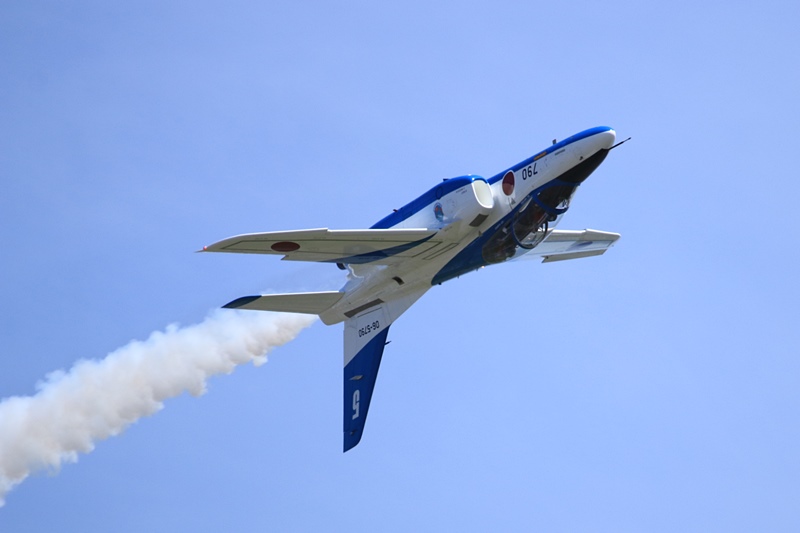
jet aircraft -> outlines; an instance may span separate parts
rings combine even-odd
[[[614,129],[596,126],[553,144],[529,158],[487,179],[474,174],[445,180],[367,229],[346,230],[314,229],[245,234],[231,237],[206,247],[203,251],[282,255],[284,260],[334,263],[348,272],[346,284],[338,291],[243,296],[223,306],[229,308],[317,314],[327,326],[344,321],[344,452],[360,443],[390,325],[432,287],[482,267],[522,257],[542,258],[544,263],[601,255],[616,242],[620,234],[594,230],[571,231],[554,229],[569,208],[574,192],[618,145]]]

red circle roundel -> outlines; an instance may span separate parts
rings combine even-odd
[[[271,245],[271,249],[274,251],[283,253],[297,251],[300,247],[300,245],[294,242],[282,241],[283,242],[278,242]]]
[[[504,175],[502,182],[502,189],[504,193],[508,196],[512,195],[514,191],[515,183],[514,171],[510,170]]]

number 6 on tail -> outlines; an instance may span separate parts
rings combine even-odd
[[[360,392],[360,390],[356,389],[353,394],[353,408],[354,414],[353,412],[352,419],[354,420],[359,417]]]

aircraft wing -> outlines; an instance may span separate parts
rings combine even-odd
[[[231,237],[205,247],[203,251],[218,252],[284,255],[283,260],[359,264],[386,264],[406,259],[427,255],[442,244],[441,240],[436,238],[437,231],[426,229],[387,229],[331,230],[326,228],[314,229],[246,234]]]
[[[620,234],[595,230],[587,229],[582,231],[570,230],[551,230],[545,240],[530,251],[518,250],[524,253],[517,258],[530,259],[541,257],[543,263],[559,261],[601,255],[620,238]]]

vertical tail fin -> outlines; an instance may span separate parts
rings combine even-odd
[[[372,334],[370,339],[344,367],[344,436],[343,451],[347,451],[358,444],[362,436],[388,333],[389,325],[383,325],[378,315],[373,315],[370,324],[379,327],[377,333]],[[361,325],[356,333],[365,331]]]
[[[343,448],[345,452],[357,445],[361,440],[379,369],[390,325],[427,291],[428,286],[420,290],[409,292],[402,296],[386,302],[375,300],[373,306],[363,309],[345,321],[344,334],[344,355],[343,420],[344,439]]]

